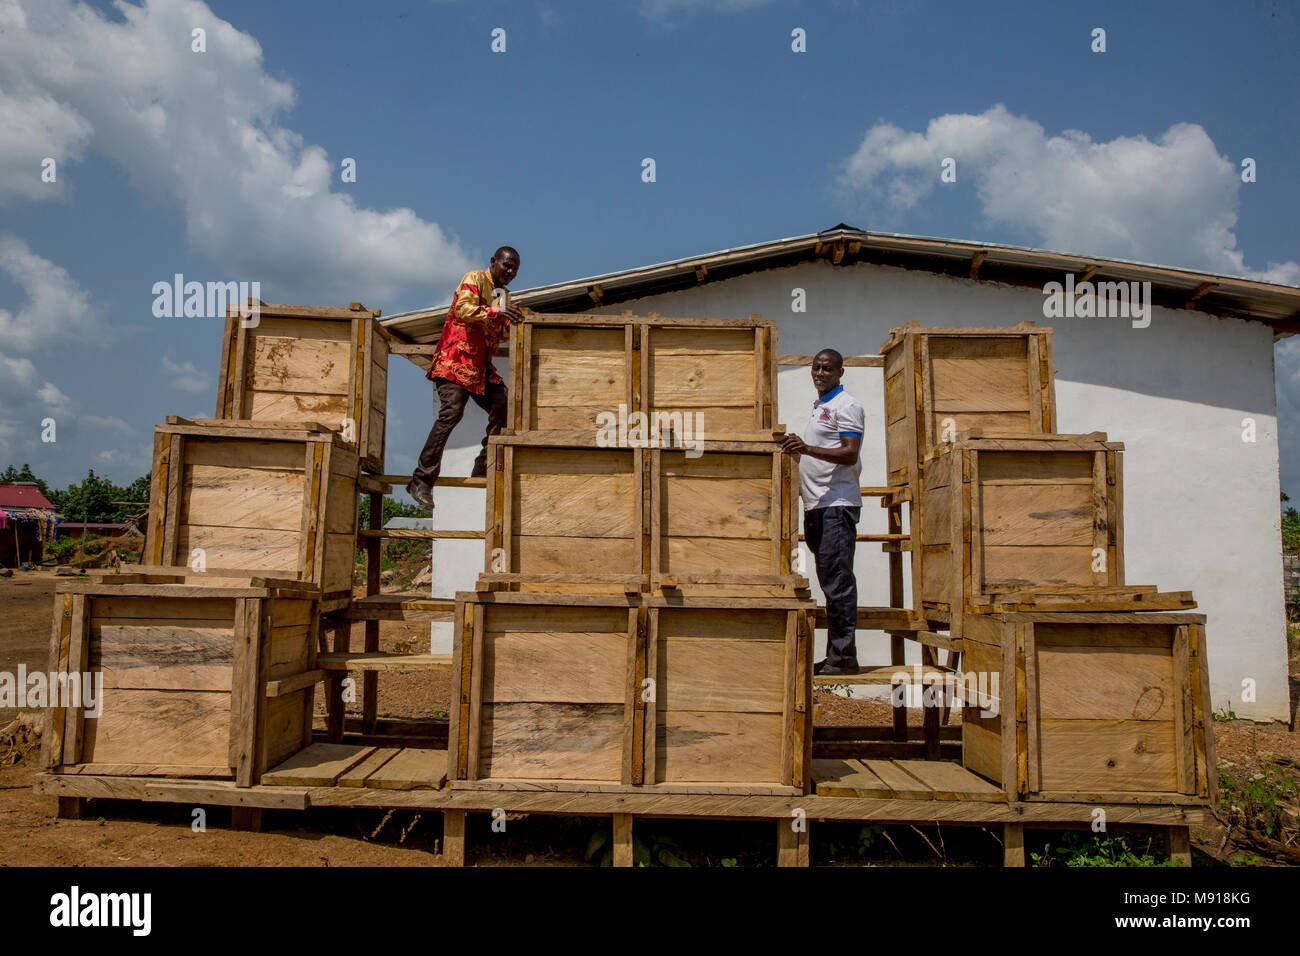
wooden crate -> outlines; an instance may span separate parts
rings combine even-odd
[[[796,465],[776,442],[706,441],[697,453],[666,448],[589,448],[585,436],[557,432],[493,437],[489,441],[488,504],[484,588],[587,593],[627,593],[667,589],[684,594],[791,596],[807,590],[807,579],[791,571],[798,531]]]
[[[569,445],[560,438],[534,434],[523,436],[493,436],[489,442],[485,574],[479,582],[485,587],[557,592],[618,593],[643,591],[648,583],[648,563],[644,544],[648,531],[643,489],[645,451],[640,449],[582,447],[582,438]]]
[[[780,783],[807,793],[806,770],[810,768],[812,731],[811,611],[776,607],[727,607],[725,602],[704,600],[689,606],[656,606],[648,608],[647,673],[654,675],[655,707],[647,710],[644,742],[646,782],[670,786],[723,782],[735,785]]]
[[[887,479],[890,486],[916,483],[924,459],[961,432],[976,427],[1029,436],[1055,432],[1054,367],[1052,353],[1052,330],[1028,323],[1006,328],[924,328],[914,322],[894,330],[879,351],[884,358]]]
[[[580,431],[594,438],[603,412],[618,417],[621,405],[628,417],[637,412],[667,416],[677,429],[694,428],[696,412],[705,437],[724,438],[770,436],[776,425],[776,325],[757,316],[739,320],[663,318],[653,313],[645,317],[544,314],[531,313],[511,330],[512,431]]]
[[[322,308],[291,305],[261,304],[259,324],[246,328],[236,306],[228,308],[222,351],[216,418],[276,423],[319,423],[338,430],[357,451],[363,468],[376,473],[383,473],[390,334],[377,321],[380,312],[354,303],[348,308]]]
[[[200,560],[208,571],[233,570],[299,580],[313,584],[326,596],[351,592],[356,539],[358,466],[355,449],[330,429],[310,423],[276,426],[253,422],[197,423],[169,416],[167,424],[156,426],[146,556],[148,564],[179,568],[196,567]]]
[[[911,535],[915,608],[919,611],[945,610],[950,616],[953,636],[961,636],[963,613],[971,608],[991,605],[996,594],[1115,587],[1124,585],[1122,522],[1122,443],[1107,442],[1103,432],[1088,435],[1028,437],[964,437],[940,447],[926,463],[919,493],[914,489]]]
[[[1012,799],[1068,800],[1082,802],[1150,802],[1153,793],[1217,800],[1217,782],[1203,615],[1164,613],[1069,614],[1001,612],[967,616],[962,670],[971,674],[998,675],[997,692],[986,678],[994,713],[983,717],[977,702],[967,697],[962,726],[963,765],[1004,787]]]
[[[669,599],[606,595],[568,596],[500,592],[460,593],[457,597],[448,775],[457,787],[471,789],[562,787],[589,789],[656,789],[707,792],[806,793],[811,741],[811,602],[789,599]]]
[[[241,786],[256,784],[262,771],[310,744],[314,686],[325,674],[314,669],[319,612],[315,589],[298,583],[229,578],[188,585],[184,574],[172,577],[125,573],[114,579],[60,583],[55,596],[49,670],[54,675],[101,675],[102,693],[97,717],[86,714],[83,696],[48,711],[43,752],[44,766],[67,773],[232,778]]]

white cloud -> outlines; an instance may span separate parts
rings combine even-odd
[[[59,174],[64,164],[79,160],[93,129],[89,121],[50,97],[36,92],[15,96],[0,87],[0,128],[6,132],[0,139],[0,204],[11,198],[34,200],[53,198],[64,190],[67,180]],[[52,183],[44,180],[46,158],[54,160]]]
[[[643,0],[640,9],[643,16],[653,19],[661,18],[671,13],[700,11],[723,12],[741,11],[767,5],[772,0]]]
[[[924,133],[909,132],[882,121],[868,130],[856,152],[845,163],[840,183],[885,202],[897,212],[911,208],[938,188],[959,188],[973,182],[982,211],[991,221],[1028,230],[1045,247],[1056,251],[1129,259],[1300,286],[1300,262],[1270,263],[1262,269],[1248,267],[1235,235],[1240,168],[1220,153],[1199,124],[1176,123],[1153,141],[1141,135],[1094,143],[1086,133],[1071,129],[1050,137],[1038,122],[1012,115],[1000,104],[981,114],[951,114],[931,119]],[[941,162],[950,157],[956,160],[957,184],[940,183]]]
[[[88,134],[87,147],[117,163],[144,194],[169,196],[182,209],[190,242],[231,275],[211,277],[261,282],[264,293],[274,297],[311,291],[315,301],[386,301],[404,288],[437,289],[469,269],[470,261],[452,238],[407,207],[381,211],[359,207],[339,179],[339,161],[279,122],[296,98],[291,85],[267,73],[258,41],[219,18],[199,0],[150,0],[143,6],[118,2],[121,22],[113,22],[89,6],[69,0],[0,0],[0,85],[12,99],[9,109],[28,113],[22,129],[58,128],[69,145]],[[191,51],[191,30],[205,28],[207,53]],[[21,160],[44,148],[29,140],[15,147]],[[364,157],[359,157],[358,178],[366,176]],[[159,263],[160,278],[169,277],[169,268]]]
[[[25,438],[28,446],[40,437],[43,419],[52,416],[56,418],[70,414],[72,406],[69,398],[52,383],[43,379],[30,359],[10,356],[0,353],[0,456],[11,456],[20,440]]]
[[[211,390],[208,373],[200,372],[191,361],[175,362],[168,353],[162,357],[161,364],[163,373],[170,377],[170,385],[179,390],[195,394],[207,392]]]
[[[30,352],[41,347],[82,340],[91,333],[101,336],[105,333],[98,322],[88,294],[69,275],[67,271],[31,251],[25,242],[16,236],[0,233],[0,270],[26,293],[27,300],[17,313],[0,308],[0,344],[19,352]]]
[[[115,431],[126,436],[133,436],[136,429],[120,417],[110,416],[84,415],[80,419],[87,424],[104,431]]]

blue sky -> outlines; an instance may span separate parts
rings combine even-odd
[[[151,286],[179,272],[197,280],[260,280],[264,301],[340,306],[357,299],[388,314],[447,301],[456,278],[506,241],[522,251],[517,289],[850,223],[868,229],[1015,243],[1300,284],[1296,240],[1300,6],[1290,3],[910,3],[665,0],[620,3],[360,2],[289,3],[158,0],[141,5],[38,0],[0,0],[0,407],[0,464],[26,462],[58,486],[92,468],[124,483],[147,470],[153,424],[168,414],[212,415],[221,321],[153,318]],[[393,374],[388,470],[408,469],[429,425],[430,396],[415,367],[403,361]],[[1300,348],[1277,346],[1284,486],[1300,497]],[[958,183],[940,187],[931,170],[944,155],[958,158]],[[1256,159],[1259,181],[1245,184],[1237,174],[1242,157]],[[57,182],[40,182],[42,158],[56,158]],[[58,442],[39,441],[44,417],[58,422]],[[358,181],[340,182],[339,163],[354,157]],[[655,158],[657,182],[641,182],[642,158]],[[1106,29],[1106,53],[1090,51],[1094,27]],[[206,53],[191,50],[193,27],[206,29]],[[491,52],[492,29],[506,30],[506,52]],[[791,51],[792,29],[805,30],[807,53]]]

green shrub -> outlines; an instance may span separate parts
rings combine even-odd
[[[1130,845],[1129,839],[1124,836],[1097,835],[1072,832],[1065,832],[1058,843],[1045,843],[1042,853],[1030,853],[1032,865],[1039,867],[1162,867],[1176,865],[1168,859],[1159,859],[1151,852],[1155,837],[1149,835],[1139,848]]]

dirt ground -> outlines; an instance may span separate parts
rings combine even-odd
[[[268,811],[263,833],[231,830],[228,809],[208,807],[200,831],[192,807],[119,801],[92,801],[83,820],[57,820],[54,799],[37,795],[31,788],[39,752],[39,711],[20,712],[0,708],[0,865],[132,866],[136,865],[395,866],[437,865],[441,831],[440,813],[316,808],[303,812]],[[816,864],[953,865],[997,865],[1002,857],[997,834],[980,828],[866,827],[856,824],[818,824],[813,836],[813,859]],[[608,857],[608,820],[510,815],[505,834],[494,833],[485,815],[470,817],[470,862],[475,865],[595,865]],[[763,866],[775,863],[775,842],[770,823],[651,822],[637,825],[638,852],[648,852],[667,865]],[[0,671],[47,669],[55,574],[41,569],[0,580]],[[1244,788],[1254,781],[1300,781],[1300,735],[1281,724],[1257,725],[1241,720],[1216,720],[1214,727],[1219,764]],[[1241,829],[1241,816],[1225,811],[1224,820],[1238,822],[1231,833],[1215,818],[1192,838],[1197,864],[1300,864],[1300,832],[1280,834],[1298,857],[1274,856]],[[380,676],[379,716],[444,717],[448,704],[447,675],[412,673]],[[883,703],[842,698],[820,690],[816,696],[818,725],[889,724],[890,708]],[[428,625],[381,623],[380,648],[388,652],[427,651]],[[1300,688],[1300,662],[1295,641],[1292,648],[1293,699]],[[1281,804],[1284,817],[1297,804],[1295,791]],[[908,722],[920,724],[921,711],[911,710]],[[318,722],[323,727],[324,707],[317,699]],[[354,634],[354,649],[361,648],[360,632]]]

